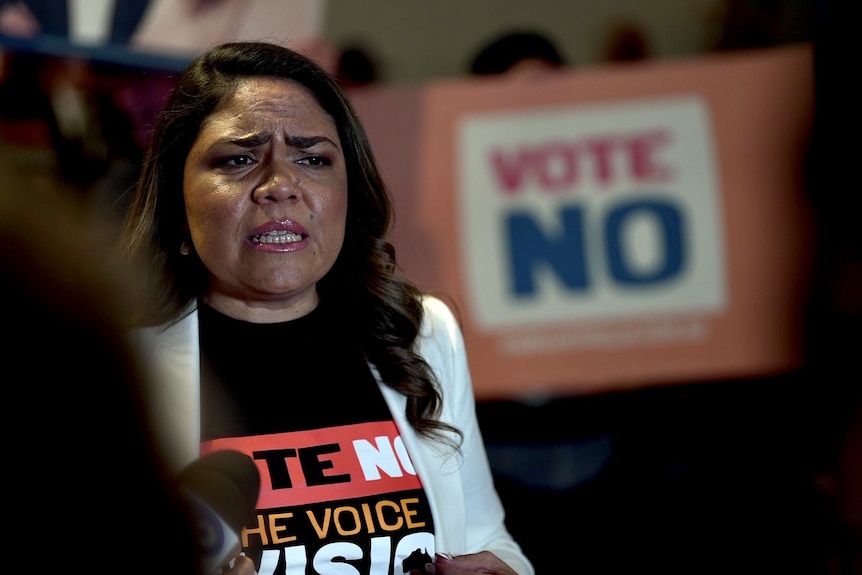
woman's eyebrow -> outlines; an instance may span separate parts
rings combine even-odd
[[[299,149],[306,149],[325,141],[336,148],[338,147],[333,140],[325,136],[290,136],[287,140],[288,144]],[[248,148],[254,147],[265,143],[270,140],[271,135],[267,133],[256,134],[229,139],[228,141],[232,144]]]
[[[267,133],[260,133],[247,136],[228,139],[230,143],[243,147],[249,148],[257,146],[269,141],[271,135]]]
[[[307,137],[299,136],[290,136],[287,141],[290,145],[300,149],[306,149],[312,147],[317,144],[325,141],[337,149],[338,147],[334,141],[327,137],[323,136],[311,136]]]

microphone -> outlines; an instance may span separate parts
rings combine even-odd
[[[213,452],[194,461],[181,470],[177,478],[180,497],[191,517],[202,568],[204,575],[212,575],[218,573],[240,554],[242,545],[240,535],[245,525],[253,518],[260,489],[260,475],[254,462],[249,456],[234,450],[223,450]]]

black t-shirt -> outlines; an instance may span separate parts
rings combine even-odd
[[[336,314],[323,304],[308,315],[293,321],[273,324],[258,324],[232,319],[203,304],[199,308],[201,347],[202,454],[225,448],[241,451],[254,459],[261,474],[261,486],[255,519],[243,531],[243,548],[261,574],[300,575],[349,572],[365,575],[397,575],[422,566],[434,556],[434,527],[429,504],[392,417],[358,343],[345,333]]]
[[[391,420],[391,416],[360,348],[343,330],[333,312],[322,303],[307,316],[288,322],[261,324],[233,319],[201,304],[199,314],[202,357],[202,436],[204,440],[230,436],[292,431],[371,421]]]

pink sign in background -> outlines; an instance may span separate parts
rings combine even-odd
[[[812,53],[808,44],[674,61],[579,69],[531,81],[465,78],[412,86],[379,87],[350,94],[366,126],[397,207],[394,237],[401,266],[423,289],[448,299],[462,322],[477,396],[481,399],[605,392],[644,386],[773,374],[795,369],[802,363],[802,323],[813,256],[813,226],[803,179],[813,114]],[[556,251],[554,258],[518,261],[524,236],[512,222],[517,221]],[[513,281],[516,267],[529,286],[519,294]],[[613,273],[614,252],[623,272]],[[572,264],[566,250],[583,259]]]

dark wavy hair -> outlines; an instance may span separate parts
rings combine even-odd
[[[310,59],[283,46],[264,42],[233,42],[217,46],[196,59],[181,73],[161,112],[157,116],[151,141],[121,234],[121,250],[141,268],[152,288],[152,301],[140,318],[141,325],[169,325],[187,315],[206,290],[209,274],[197,254],[181,255],[179,246],[187,239],[186,214],[183,193],[184,163],[205,119],[232,93],[243,79],[262,76],[288,79],[300,83],[312,93],[321,107],[334,119],[343,148],[348,181],[348,210],[344,245],[332,269],[317,285],[318,294],[344,318],[344,327],[357,339],[369,361],[376,367],[384,383],[407,396],[406,417],[420,434],[444,439],[457,430],[439,420],[442,397],[429,365],[414,350],[423,316],[421,294],[417,287],[398,273],[394,248],[387,237],[394,216],[389,192],[379,172],[367,136],[354,109],[335,79]]]

